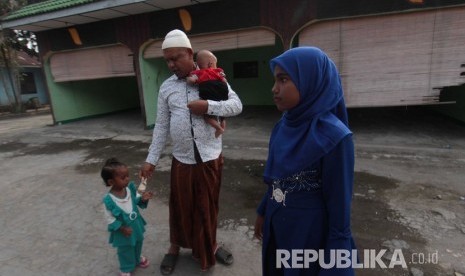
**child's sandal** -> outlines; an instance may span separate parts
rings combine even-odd
[[[141,255],[140,260],[139,267],[144,269],[148,267],[150,263],[149,264],[149,260],[146,257],[142,256]]]

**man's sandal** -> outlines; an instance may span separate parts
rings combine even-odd
[[[141,256],[140,259],[140,263],[139,261],[138,267],[142,268],[144,269],[148,267],[150,263],[148,259],[144,256]]]
[[[215,256],[218,261],[219,262],[225,265],[231,265],[234,261],[233,255],[229,251],[222,247],[218,247],[215,253]]]
[[[173,273],[179,254],[173,254],[167,253],[169,254],[165,254],[160,266],[160,271],[162,275],[169,275]]]

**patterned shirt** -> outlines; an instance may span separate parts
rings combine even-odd
[[[153,138],[146,161],[151,164],[156,165],[164,148],[169,134],[172,141],[173,147],[173,156],[182,163],[187,164],[195,164],[194,143],[196,144],[202,161],[205,162],[218,158],[222,150],[222,141],[221,136],[215,139],[215,129],[207,123],[202,116],[192,115],[187,107],[188,102],[199,99],[198,86],[187,84],[186,79],[179,79],[175,74],[165,81],[161,85],[158,97],[157,116],[153,133]],[[227,117],[237,115],[242,112],[242,103],[237,95],[228,84],[228,100],[224,101],[214,101],[208,100],[208,115]]]

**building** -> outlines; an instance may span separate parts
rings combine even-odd
[[[29,56],[27,53],[20,51],[14,53],[17,54],[17,65],[19,68],[21,97],[20,101],[24,104],[33,101],[41,105],[50,103],[46,90],[45,79],[41,68],[41,64],[38,58]],[[9,110],[11,104],[15,102],[14,95],[12,95],[11,83],[12,79],[6,67],[0,65],[0,108]]]
[[[225,69],[228,80],[246,105],[272,105],[271,95],[272,77],[268,64],[269,59],[291,47],[302,45],[313,45],[324,49],[335,62],[340,71],[348,107],[406,106],[411,105],[437,105],[445,98],[440,95],[445,90],[458,87],[464,83],[465,51],[465,0],[428,1],[424,0],[381,0],[377,1],[359,0],[350,1],[336,0],[225,0],[221,1],[203,0],[51,0],[28,5],[2,19],[2,28],[33,30],[37,37],[55,122],[63,122],[133,108],[141,109],[146,126],[154,125],[158,87],[169,74],[160,47],[164,34],[175,28],[184,30],[190,37],[195,52],[206,47],[215,52],[219,59],[219,66]],[[464,93],[456,93],[458,98],[447,99],[449,103],[456,102],[457,116],[465,116],[459,103],[465,105]]]

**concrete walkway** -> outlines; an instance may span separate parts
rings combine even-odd
[[[107,242],[108,236],[102,210],[101,198],[107,190],[99,176],[102,163],[107,157],[116,156],[128,165],[133,179],[137,181],[137,172],[145,158],[152,130],[145,130],[139,112],[126,112],[52,127],[51,114],[0,118],[0,216],[0,276],[59,275],[117,275],[118,267],[115,251]],[[352,216],[354,236],[359,249],[381,249],[390,244],[405,246],[405,254],[439,252],[439,264],[409,264],[408,269],[364,269],[357,271],[357,275],[450,275],[464,273],[465,217],[461,196],[465,196],[464,178],[465,130],[463,125],[429,113],[399,114],[368,111],[350,114],[356,147],[356,175]],[[221,275],[248,276],[261,275],[261,245],[252,238],[256,207],[265,188],[261,180],[267,153],[268,138],[274,124],[280,116],[273,108],[245,110],[239,117],[228,119],[224,142],[225,168],[221,194],[218,239],[234,253],[235,263],[229,267],[217,265],[208,273],[201,273],[199,266],[190,256],[190,250],[182,250],[174,275]],[[134,275],[159,275],[159,265],[168,246],[168,185],[170,161],[169,147],[148,187],[157,194],[142,213],[148,224],[143,252],[151,261],[150,268],[136,270]]]
[[[0,236],[0,276],[58,275],[117,275],[118,267],[115,251],[108,243],[108,236],[102,210],[101,198],[107,190],[99,176],[99,170],[104,159],[115,155],[129,165],[135,181],[138,168],[142,163],[151,139],[151,130],[144,130],[140,116],[135,111],[110,116],[54,126],[50,115],[17,116],[0,119],[0,173],[3,177],[0,187],[0,222],[2,229]],[[217,239],[234,252],[235,263],[229,267],[217,265],[209,272],[201,274],[199,265],[191,258],[189,250],[182,250],[174,275],[257,275],[261,274],[260,257],[260,246],[252,237],[251,221],[244,218],[226,219],[223,214]],[[148,223],[143,253],[152,262],[149,268],[136,270],[134,275],[159,275],[159,265],[167,248],[169,239],[167,198],[163,190],[167,190],[167,172],[170,160],[165,160],[166,166],[160,165],[158,169],[165,179],[164,183],[157,183],[158,177],[148,184],[158,193],[142,213]],[[265,138],[262,145],[257,144],[257,148],[237,156],[264,157],[266,142]],[[235,145],[226,146],[234,151],[240,150]],[[249,208],[249,216],[254,217],[253,208]],[[248,126],[244,126],[245,132],[249,131]]]

